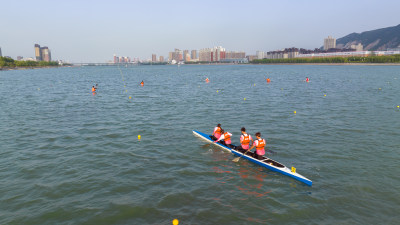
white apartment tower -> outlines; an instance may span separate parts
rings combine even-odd
[[[332,48],[336,48],[336,39],[331,37],[332,36],[328,36],[328,38],[325,38],[324,41],[324,50],[327,50]]]

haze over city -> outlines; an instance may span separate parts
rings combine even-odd
[[[51,47],[52,58],[76,62],[105,62],[112,59],[113,54],[150,59],[153,53],[165,57],[175,48],[186,49],[197,49],[220,46],[233,51],[243,51],[254,54],[257,50],[270,51],[289,47],[316,48],[323,45],[323,39],[329,35],[338,38],[353,32],[358,32],[396,25],[400,20],[399,10],[400,1],[345,1],[341,0],[332,2],[311,0],[307,1],[208,1],[199,2],[185,1],[154,1],[150,2],[132,1],[61,1],[56,3],[52,1],[23,1],[2,3],[0,44],[3,54],[14,58],[18,56],[34,57],[33,44],[38,43]]]

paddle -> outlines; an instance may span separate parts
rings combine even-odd
[[[249,149],[239,157],[233,159],[232,161],[234,162],[238,162],[241,157],[245,154],[251,150]]]

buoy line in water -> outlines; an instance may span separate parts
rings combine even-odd
[[[121,70],[119,65],[118,64],[118,69],[119,69],[122,81],[125,91],[125,92],[128,96],[128,89],[126,88],[126,84],[125,77],[123,75],[122,70]],[[131,96],[128,97],[131,101],[132,97]]]

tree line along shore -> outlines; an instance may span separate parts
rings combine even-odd
[[[0,69],[6,69],[25,68],[33,68],[38,67],[36,68],[45,67],[58,67],[59,65],[59,63],[55,61],[48,62],[44,61],[17,61],[13,59],[6,57],[0,57]]]
[[[331,63],[352,64],[374,63],[400,63],[400,54],[395,55],[385,56],[373,56],[359,57],[355,56],[349,57],[338,57],[304,58],[296,58],[274,59],[257,59],[250,62],[250,63],[255,64],[278,64],[282,63],[297,64],[305,64],[320,63],[327,64]]]
[[[373,56],[359,57],[355,56],[349,57],[332,57],[310,58],[296,58],[274,59],[257,59],[250,62],[250,64],[400,64],[400,54],[395,55],[385,56]],[[43,61],[19,61],[6,57],[0,57],[0,70],[16,69],[19,68],[33,68],[52,67],[56,67],[60,66],[58,62],[54,61],[49,62]],[[189,64],[226,64],[224,63],[200,62],[193,63],[186,63]],[[167,63],[160,63],[157,65],[164,65]],[[64,64],[63,66],[69,66]]]

